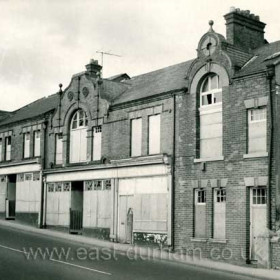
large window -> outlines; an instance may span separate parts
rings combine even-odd
[[[88,121],[86,113],[82,110],[80,109],[73,115],[72,120],[70,126],[70,163],[86,162],[87,158],[87,131]]]
[[[252,109],[248,110],[248,153],[253,153],[266,152],[267,148],[266,149],[267,143],[267,112],[266,108],[259,108],[257,109]]]
[[[29,158],[30,156],[30,133],[28,132],[26,133],[24,133],[24,158]]]
[[[34,134],[34,138],[33,149],[34,157],[39,157],[40,155],[40,145],[41,133],[38,129],[38,131],[35,131]]]
[[[194,231],[195,229],[194,236],[197,238],[205,238],[206,236],[206,190],[204,189],[196,189],[195,192],[195,222]]]
[[[225,239],[226,235],[226,189],[224,188],[214,189],[214,230],[213,234],[215,239]]]
[[[100,160],[101,158],[101,152],[102,134],[102,127],[100,126],[98,126],[93,128],[93,160]]]
[[[141,156],[142,152],[142,118],[137,118],[139,119],[135,119],[131,120],[131,155],[132,157]]]
[[[160,141],[161,121],[161,115],[159,114],[157,115],[149,116],[149,134],[148,150],[149,154],[156,154],[160,153]]]
[[[212,74],[207,76],[204,80],[201,85],[200,92],[200,109],[199,107],[200,115],[200,158],[211,158],[219,156],[222,156],[222,91],[220,85],[219,76]]]
[[[55,149],[56,147],[55,156],[55,164],[57,165],[61,165],[63,162],[63,136],[60,132],[59,134],[56,134],[56,144]]]
[[[5,160],[7,161],[11,160],[11,136],[9,136],[5,138]]]

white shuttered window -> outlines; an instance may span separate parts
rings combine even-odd
[[[102,127],[100,126],[98,126],[93,128],[93,160],[100,160],[101,158],[101,151],[102,133]]]
[[[41,133],[38,129],[38,131],[35,131],[34,134],[34,157],[39,157],[40,155],[40,145]]]
[[[135,119],[131,120],[131,155],[132,157],[141,156],[142,152],[142,118],[137,118],[139,119]]]
[[[5,160],[7,161],[11,160],[11,136],[9,136],[5,138]]]
[[[213,74],[206,77],[202,84],[200,91],[200,109],[199,107],[200,115],[200,158],[210,158],[220,156],[223,154],[222,147],[222,140],[223,142],[222,133],[223,126],[222,119],[222,91],[220,87],[219,81],[219,77]]]
[[[71,122],[70,141],[70,163],[85,162],[87,159],[87,132],[88,120],[85,112],[84,111],[80,109],[74,115]]]
[[[149,150],[149,154],[159,154],[160,152],[160,136],[161,128],[160,130],[161,122],[161,116],[159,113],[158,115],[154,115],[149,117]]]
[[[259,108],[257,109],[252,109],[248,110],[248,153],[253,153],[266,152],[267,140],[267,112],[266,108]]]
[[[215,189],[214,192],[214,238],[217,239],[225,239],[226,237],[226,190],[225,188],[221,188],[219,189]]]
[[[24,158],[29,158],[30,156],[30,133],[28,132],[24,134]]]
[[[55,164],[58,165],[62,164],[63,162],[63,138],[62,134],[56,134],[56,151]]]

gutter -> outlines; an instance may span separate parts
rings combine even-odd
[[[172,184],[171,203],[171,212],[172,210],[171,217],[172,221],[171,238],[171,243],[172,251],[176,250],[175,249],[175,165],[176,159],[175,161],[176,145],[176,95],[177,94],[173,93],[173,137],[172,164]]]
[[[45,170],[46,164],[47,146],[47,128],[48,122],[46,119],[43,125],[43,138],[44,136],[43,143],[43,152],[41,166],[42,171],[41,176],[41,196],[40,215],[39,228],[44,228],[46,227],[46,223],[45,214],[46,214],[44,210],[46,208],[45,205],[46,202],[45,197],[45,181],[43,175],[43,171]]]
[[[266,75],[267,73],[267,78],[269,81],[269,110],[270,114],[269,115],[270,127],[269,140],[268,161],[268,176],[267,197],[267,226],[268,230],[271,230],[272,226],[271,219],[271,198],[272,200],[271,193],[272,167],[272,158],[273,148],[274,126],[274,116],[273,97],[272,84],[272,80],[275,74],[274,65],[268,65]],[[269,239],[269,245],[268,264],[268,268],[272,268],[272,253],[270,241]]]

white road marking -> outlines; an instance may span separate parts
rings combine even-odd
[[[0,246],[0,247],[13,251],[22,253],[26,253],[25,252],[20,250],[5,246],[1,245]]]
[[[111,275],[113,274],[103,271],[94,269],[78,265],[71,263],[61,261],[49,258],[51,259],[48,260],[55,262],[71,266],[87,270],[94,272],[100,273],[103,274],[112,276]],[[0,245],[1,248],[2,246],[2,248],[17,252],[21,253],[26,254],[26,252],[13,248],[2,245]]]
[[[100,273],[108,275],[112,275],[113,274],[102,271],[86,267],[78,265],[71,263],[61,261],[53,259],[50,259],[50,261],[56,262],[71,266],[80,268],[91,271]]]

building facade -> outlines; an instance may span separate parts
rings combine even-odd
[[[125,73],[106,79],[101,77],[102,68],[95,59],[86,65],[86,71],[73,75],[68,87],[51,96],[36,101],[14,112],[1,112],[0,127],[0,213],[2,217],[30,223],[42,227],[51,227],[118,242],[155,245],[161,244],[186,253],[199,252],[200,256],[217,260],[244,265],[249,263],[264,267],[280,267],[279,223],[280,219],[279,208],[280,202],[279,171],[278,117],[280,76],[279,58],[280,42],[268,43],[264,37],[265,24],[256,16],[247,11],[232,9],[226,16],[226,38],[213,30],[213,21],[209,21],[210,29],[199,40],[197,50],[197,58],[159,70],[131,78]]]

